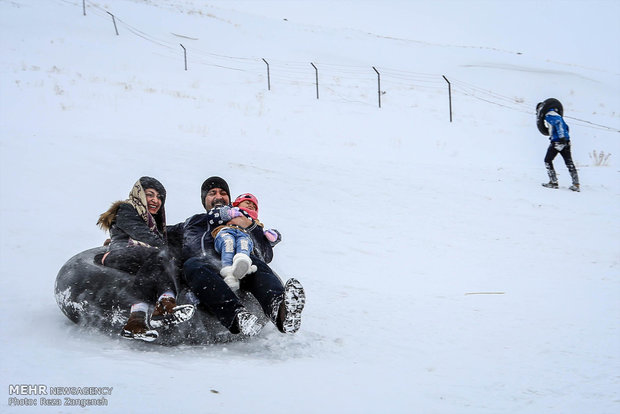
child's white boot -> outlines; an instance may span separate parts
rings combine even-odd
[[[252,265],[252,261],[248,255],[243,253],[237,253],[233,258],[232,273],[237,279],[241,279],[247,275],[247,274],[255,272],[258,268],[254,265]]]
[[[224,267],[220,270],[220,274],[223,278],[227,285],[234,291],[238,290],[239,288],[239,283],[238,279],[234,276],[233,271],[233,266],[227,266],[225,267]]]

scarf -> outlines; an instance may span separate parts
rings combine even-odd
[[[131,189],[128,200],[114,202],[110,208],[105,213],[101,214],[97,223],[103,230],[109,230],[115,221],[119,206],[124,203],[130,204],[144,221],[149,229],[149,230],[165,239],[166,235],[165,212],[163,203],[155,217],[148,211],[146,196],[145,192],[139,179]],[[128,246],[142,246],[151,247],[146,243],[129,238]]]

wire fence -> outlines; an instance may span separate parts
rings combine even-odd
[[[299,86],[314,86],[316,90],[316,98],[319,99],[319,88],[329,91],[343,101],[370,105],[368,100],[351,98],[356,93],[368,96],[372,84],[377,94],[377,106],[381,109],[381,97],[388,91],[408,91],[425,92],[430,94],[447,95],[449,100],[450,122],[452,122],[452,94],[456,94],[474,99],[489,105],[493,105],[531,115],[535,113],[533,109],[536,103],[501,94],[458,79],[448,78],[444,75],[415,72],[399,69],[374,66],[366,67],[328,63],[320,63],[319,67],[313,62],[301,62],[273,60],[262,57],[243,57],[218,54],[196,47],[191,47],[191,65],[207,66],[232,71],[266,75],[268,90],[274,84],[285,84]],[[84,15],[91,15],[111,21],[116,35],[120,35],[118,28],[159,47],[178,54],[182,49],[185,70],[188,70],[187,56],[188,50],[183,44],[163,39],[141,30],[98,5],[88,0],[56,0],[61,2],[81,7]],[[620,133],[620,129],[573,117],[565,116],[583,127]],[[347,88],[353,92],[346,96],[336,91]],[[329,73],[326,77],[319,76],[324,72]],[[181,38],[194,39],[180,35],[175,35]],[[272,70],[272,66],[277,66],[277,71]],[[361,93],[362,87],[365,92]]]

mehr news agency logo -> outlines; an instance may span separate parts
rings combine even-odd
[[[93,406],[108,406],[108,399],[104,397],[112,395],[113,387],[72,387],[50,386],[39,384],[9,384],[9,390],[8,406],[78,406],[83,408]]]

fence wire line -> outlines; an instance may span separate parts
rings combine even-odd
[[[359,85],[344,86],[352,81],[377,82],[377,75],[371,67],[338,64],[314,61],[319,71],[320,85],[345,102],[369,104],[370,103],[347,98],[333,88],[359,88]],[[398,88],[402,90],[421,90],[431,92],[445,92],[445,82],[441,75],[409,71],[401,69],[377,67],[381,77],[382,89],[389,89],[383,86]],[[536,113],[533,109],[537,104],[505,95],[456,79],[450,78],[453,92],[493,105],[531,115]],[[261,57],[243,57],[218,54],[199,48],[191,48],[191,62],[195,64],[228,70],[252,73],[264,73],[265,63]],[[270,64],[270,76],[272,80],[291,85],[316,85],[309,76],[314,74],[309,62],[284,61],[275,59],[264,59]],[[180,53],[179,43],[158,38],[131,25],[112,13],[89,0],[86,0],[86,4],[93,15],[109,21],[109,13],[113,14],[118,24],[130,33],[155,45],[176,53]],[[585,127],[616,132],[620,130],[612,127],[573,117],[567,116],[566,118],[575,121]],[[55,0],[63,3],[81,6],[83,1]]]

